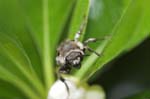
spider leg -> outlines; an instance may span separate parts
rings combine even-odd
[[[57,72],[58,79],[63,82],[66,87],[67,92],[68,94],[68,98],[70,94],[69,90],[69,87],[66,82],[66,79],[61,76],[61,71],[60,73],[61,68],[60,70],[61,66]]]
[[[86,45],[90,43],[91,42],[95,42],[99,39],[93,38],[89,38],[82,43],[85,45]]]
[[[83,22],[80,27],[79,31],[75,34],[74,40],[77,41],[78,41],[78,40],[80,37],[82,33],[86,26],[87,22],[87,19],[84,15],[84,19]]]
[[[85,45],[86,45],[92,42],[96,42],[101,40],[105,40],[110,38],[110,36],[105,36],[101,38],[89,38],[82,43]]]
[[[87,50],[94,53],[98,56],[101,56],[99,53],[89,47],[86,47]]]
[[[70,92],[69,91],[69,87],[66,82],[66,78],[65,80],[62,76],[59,76],[59,79],[63,82],[66,87],[66,89],[69,97]]]

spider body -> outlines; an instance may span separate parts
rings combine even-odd
[[[88,43],[97,41],[97,39],[95,38],[90,38],[83,42],[83,43],[78,41],[79,36],[80,34],[78,33],[80,33],[79,31],[76,35],[74,40],[67,40],[61,43],[57,50],[57,55],[56,60],[57,64],[61,67],[59,69],[59,73],[68,74],[69,74],[72,68],[72,67],[80,69],[79,68],[81,67],[81,63],[86,53],[84,52],[87,50],[91,52],[93,52],[98,56],[100,56],[100,54],[96,52],[92,49],[89,46],[88,48]]]
[[[89,43],[91,42],[95,42],[98,40],[95,38],[90,38],[84,41],[85,42],[80,42],[79,39],[85,27],[86,23],[86,19],[85,19],[79,30],[75,35],[74,39],[72,40],[67,40],[61,43],[57,49],[57,53],[56,60],[57,63],[60,67],[58,73],[60,73],[69,74],[72,68],[75,67],[73,68],[78,68],[78,70],[81,66],[81,63],[86,53],[84,52],[87,50],[94,53],[98,56],[99,56],[101,55],[89,47],[88,46]]]
[[[57,64],[60,66],[58,72],[58,76],[61,81],[65,84],[68,94],[69,97],[69,87],[66,82],[66,78],[65,80],[61,75],[62,74],[69,74],[72,68],[77,68],[78,70],[81,66],[82,61],[86,55],[86,50],[90,51],[88,52],[92,52],[94,53],[98,56],[100,56],[100,54],[95,51],[88,46],[89,43],[92,42],[97,42],[95,41],[100,40],[107,39],[107,37],[99,39],[94,38],[90,38],[82,42],[79,41],[79,39],[84,29],[86,24],[86,20],[84,20],[84,22],[81,26],[79,31],[75,34],[75,36],[73,40],[66,40],[59,45],[57,49],[57,53],[56,60]]]
[[[85,52],[85,48],[83,44],[81,42],[77,41],[77,42],[73,40],[67,40],[63,42],[62,42],[58,48],[57,50],[58,54],[56,58],[57,64],[61,66],[59,70],[59,72],[63,73],[67,73],[68,74],[73,66],[75,68],[80,68],[81,66],[81,62],[84,56]]]

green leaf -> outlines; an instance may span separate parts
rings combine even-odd
[[[1,79],[8,82],[12,83],[13,85],[21,89],[29,98],[34,99],[40,99],[36,94],[36,93],[32,91],[32,90],[27,84],[22,81],[16,76],[12,74],[3,67],[5,66],[0,65],[0,79]]]
[[[43,97],[45,95],[44,88],[41,82],[35,73],[28,58],[25,53],[22,47],[14,40],[8,36],[4,35],[5,34],[0,33],[0,53],[5,56],[9,58],[15,65],[14,65],[15,67],[13,68],[17,68],[29,81],[37,90],[40,93],[38,94],[42,94]]]
[[[9,35],[13,38],[17,39],[22,45],[30,60],[33,65],[32,65],[35,69],[35,70],[40,77],[43,78],[42,76],[41,67],[40,69],[41,63],[40,59],[39,55],[40,57],[38,50],[38,49],[34,41],[33,40],[32,35],[31,37],[29,29],[26,25],[24,18],[24,13],[23,15],[21,8],[20,10],[20,5],[17,0],[10,1],[6,0],[4,1],[0,1],[0,15],[1,13],[0,20],[0,32],[5,33]]]
[[[139,21],[138,19],[138,25],[135,31],[134,32],[132,37],[130,41],[128,42],[127,47],[126,49],[129,50],[136,46],[146,38],[148,38],[150,34],[148,33],[150,33],[149,26],[149,20],[148,20],[150,16],[150,13],[149,13],[147,5],[149,5],[147,3],[143,3],[142,8],[143,9],[145,9],[141,11],[141,17]],[[146,0],[145,2],[147,2]]]
[[[16,68],[19,68],[20,72],[28,79],[33,86],[37,88],[40,93],[44,93],[44,88],[41,82],[39,78],[43,76],[42,75],[41,68],[38,67],[41,66],[39,55],[37,51],[35,43],[33,41],[32,37],[29,32],[28,29],[25,24],[23,14],[20,8],[20,6],[17,0],[11,1],[7,1],[7,0],[5,1],[0,1],[0,14],[1,12],[0,21],[1,21],[0,26],[0,32],[1,30],[0,36],[1,44],[2,50],[1,48],[1,53],[5,54],[5,56],[9,57],[9,58],[15,65],[13,68],[17,70]],[[9,37],[7,37],[2,34],[5,34]],[[38,78],[37,75],[41,76]],[[32,74],[30,74],[31,72],[32,70]],[[2,59],[1,62],[3,61]],[[34,76],[31,75],[33,74]]]
[[[150,26],[150,25],[146,23],[149,23],[149,18],[148,18],[150,13],[149,12],[147,9],[150,7],[146,6],[148,1],[146,0],[131,0],[128,5],[126,9],[125,7],[124,13],[122,13],[120,20],[116,22],[116,23],[113,29],[111,30],[112,36],[110,40],[106,40],[109,42],[106,45],[102,54],[103,54],[96,62],[96,63],[92,65],[88,65],[85,63],[86,65],[83,64],[83,66],[76,74],[77,77],[81,79],[86,79],[88,78],[99,69],[104,65],[114,58],[122,53],[125,49],[129,41],[131,41],[132,37],[135,32],[139,32],[137,34],[137,35],[143,33],[145,34],[143,35],[148,35],[149,30]],[[141,29],[139,29],[137,28],[141,27]],[[136,30],[138,29],[138,31]]]
[[[32,85],[35,87],[30,91],[34,90],[38,91],[43,97],[45,97],[47,93],[44,88],[44,84],[45,82],[47,91],[52,84],[54,80],[54,72],[53,68],[54,64],[53,62],[55,53],[56,46],[59,40],[60,37],[61,39],[61,34],[66,24],[65,24],[68,20],[68,18],[71,12],[72,7],[74,3],[74,0],[64,0],[63,2],[59,3],[55,0],[14,0],[12,1],[6,0],[4,1],[0,1],[0,33],[1,47],[0,54],[1,52],[2,56],[8,58],[8,59],[5,60],[1,59],[0,62],[5,65],[5,69],[10,69],[9,73],[14,73],[15,76],[20,78],[22,78],[18,80],[25,80],[25,84],[29,84],[28,86]],[[12,67],[8,64],[4,64],[6,60],[10,63],[13,63]],[[21,75],[18,74],[21,72]],[[7,35],[2,35],[5,34]]]
[[[15,87],[11,84],[3,81],[1,79],[0,82],[0,98],[3,99],[7,99],[14,98],[23,99],[27,98],[27,97],[23,95],[23,94],[19,89]]]
[[[28,23],[28,25],[32,31],[32,34],[36,43],[38,43],[41,53],[43,65],[43,71],[45,79],[45,82],[46,84],[48,90],[50,86],[53,83],[54,79],[54,72],[53,67],[54,65],[53,60],[55,53],[56,46],[58,42],[63,29],[66,22],[69,16],[70,11],[73,4],[74,0],[62,0],[64,1],[60,3],[59,4],[57,0],[21,0],[21,3],[23,7],[26,17],[27,15],[26,19]]]

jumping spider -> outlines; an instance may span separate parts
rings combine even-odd
[[[79,39],[84,28],[85,24],[84,22],[83,26],[82,24],[80,29],[76,34],[74,38],[74,40],[67,40],[61,43],[59,47],[57,49],[57,54],[56,61],[59,66],[60,66],[59,71],[59,73],[68,74],[69,74],[72,68],[72,67],[80,69],[79,68],[81,67],[81,63],[85,55],[85,51],[87,50],[91,52],[93,52],[98,56],[100,56],[100,54],[95,51],[88,46],[89,43],[91,42],[95,42],[99,39],[94,38],[90,38],[84,41],[83,43],[79,41]]]
[[[56,61],[59,66],[60,66],[58,72],[58,76],[60,80],[64,83],[67,89],[68,95],[69,93],[69,87],[66,82],[65,79],[61,76],[61,72],[63,74],[69,74],[71,70],[73,67],[79,69],[81,67],[81,63],[84,57],[85,55],[86,57],[86,50],[87,50],[94,53],[98,56],[100,56],[100,54],[95,51],[88,46],[89,43],[92,42],[96,42],[98,40],[103,40],[107,38],[105,37],[100,39],[100,38],[98,39],[94,38],[90,38],[84,41],[85,42],[80,42],[79,39],[85,27],[86,23],[85,19],[79,30],[75,35],[74,40],[67,40],[61,43],[59,47],[57,49],[57,54]]]

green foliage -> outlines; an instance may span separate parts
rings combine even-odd
[[[150,1],[146,0],[112,0],[114,1],[106,0],[66,0],[60,1],[62,0],[1,0],[0,3],[0,69],[0,85],[4,85],[0,89],[0,97],[5,98],[18,98],[22,99],[26,97],[33,99],[46,99],[48,90],[53,83],[55,79],[55,58],[56,50],[58,43],[61,39],[72,39],[77,31],[84,20],[84,16],[88,22],[87,27],[84,33],[81,38],[81,40],[91,37],[95,37],[100,38],[104,36],[110,36],[109,38],[100,43],[99,42],[92,45],[91,47],[95,49],[97,52],[102,53],[102,57],[98,57],[93,54],[85,59],[80,70],[74,73],[73,75],[80,79],[88,80],[90,76],[107,63],[122,53],[131,49],[137,45],[149,36],[150,28],[150,15],[149,8]],[[61,35],[66,35],[67,37],[63,36]]]

